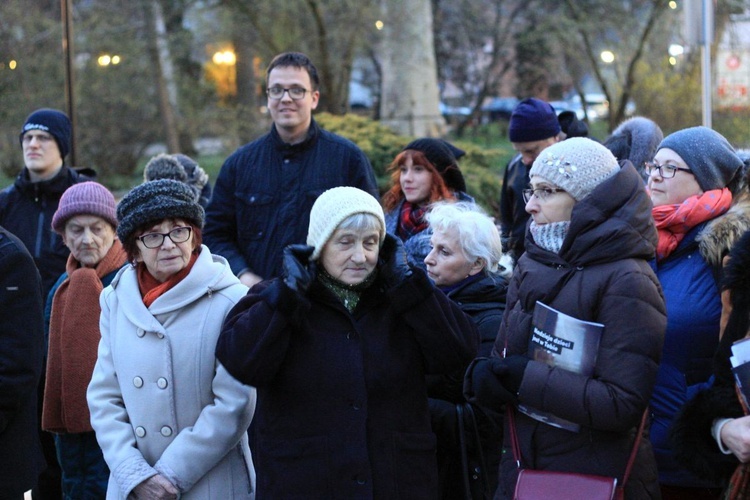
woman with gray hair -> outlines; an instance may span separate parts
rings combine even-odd
[[[499,233],[495,224],[476,204],[469,202],[439,202],[432,205],[426,217],[431,231],[431,250],[424,260],[428,274],[435,284],[469,316],[475,321],[480,334],[479,356],[489,356],[502,320],[508,283],[498,272],[502,249]],[[438,439],[438,461],[441,498],[484,498],[480,493],[491,496],[497,486],[497,476],[502,440],[502,417],[498,412],[466,403],[463,394],[463,376],[468,364],[454,373],[446,376],[431,376],[427,378],[432,427]],[[480,468],[480,474],[487,478],[486,482],[475,479],[476,474],[468,475],[468,469]],[[464,440],[460,439],[459,424],[463,430]]]

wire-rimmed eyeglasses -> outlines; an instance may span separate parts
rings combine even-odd
[[[565,192],[565,190],[559,188],[542,187],[533,189],[529,188],[522,191],[523,198],[526,203],[528,203],[532,196],[536,196],[538,200],[543,202],[548,199],[548,197],[556,193]]]

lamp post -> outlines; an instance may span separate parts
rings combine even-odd
[[[63,54],[65,65],[65,90],[67,113],[70,120],[72,129],[70,153],[70,164],[74,167],[77,163],[77,151],[75,135],[77,122],[75,111],[74,92],[74,77],[72,60],[73,58],[73,30],[72,7],[72,0],[61,0],[61,17],[63,24],[63,35],[62,42]]]

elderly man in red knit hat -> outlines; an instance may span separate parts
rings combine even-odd
[[[62,471],[62,487],[65,498],[105,498],[110,473],[91,427],[86,394],[96,360],[100,337],[99,324],[100,311],[99,296],[104,287],[108,286],[117,272],[127,261],[126,254],[115,234],[117,223],[115,198],[105,187],[95,182],[84,182],[71,187],[64,192],[52,220],[52,227],[61,237],[71,253],[67,261],[66,271],[54,285],[49,295],[45,315],[49,329],[49,345],[42,419],[42,428],[55,434],[55,444]]]

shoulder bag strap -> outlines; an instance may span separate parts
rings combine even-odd
[[[463,405],[458,404],[455,406],[457,419],[457,426],[461,463],[462,478],[464,493],[464,498],[467,500],[472,500],[468,470],[468,461],[467,446],[464,427],[464,410]]]

